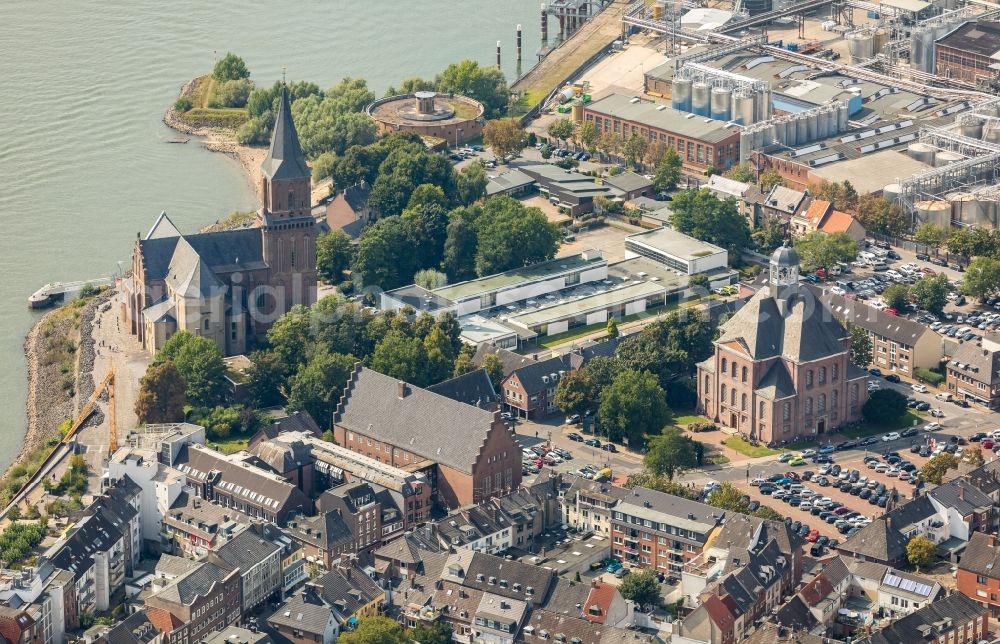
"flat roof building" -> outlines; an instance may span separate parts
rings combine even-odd
[[[612,132],[622,139],[628,139],[633,133],[653,141],[659,141],[677,150],[685,166],[702,172],[710,167],[724,171],[739,161],[739,128],[722,121],[677,110],[667,105],[624,94],[614,93],[584,106],[583,120],[594,123],[598,133]]]
[[[996,76],[996,66],[1000,61],[1000,22],[980,21],[976,23],[967,23],[936,41],[934,51],[935,74],[974,83],[984,78],[992,78]]]
[[[626,259],[641,256],[646,257],[682,272],[688,276],[727,267],[728,261],[728,251],[709,243],[701,241],[670,228],[662,228],[632,235],[625,238]]]

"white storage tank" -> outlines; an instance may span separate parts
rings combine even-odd
[[[946,229],[950,226],[952,210],[952,205],[948,201],[940,200],[927,200],[923,201],[918,201],[915,205],[915,215],[918,223],[932,223]]]
[[[783,145],[790,146],[795,145],[787,141],[786,121],[777,121],[773,123],[774,139],[779,143]]]
[[[691,112],[692,81],[689,79],[675,78],[672,83],[672,92],[671,103],[673,108],[680,111]]]
[[[934,160],[935,167],[942,167],[964,159],[965,157],[957,153],[946,150],[941,150],[936,153]]]
[[[692,95],[691,112],[704,116],[710,116],[710,96],[711,88],[707,83],[701,82],[694,82],[692,88]]]
[[[996,143],[1000,144],[1000,126],[994,125],[992,128],[985,130],[983,137],[985,141],[992,143]]]
[[[757,120],[761,121],[769,119],[771,115],[771,96],[769,90],[762,90],[755,93],[755,112]]]
[[[805,118],[807,125],[807,142],[811,142],[817,140],[818,120],[818,115],[814,112],[807,115]]]
[[[902,190],[901,186],[897,182],[892,184],[889,184],[884,187],[882,192],[882,196],[892,202],[897,202],[901,196]]]
[[[849,110],[848,105],[845,103],[840,105],[837,111],[837,119],[838,123],[837,132],[847,132],[849,125]]]
[[[794,123],[796,130],[796,145],[801,145],[810,141],[808,131],[808,127],[807,118],[803,117],[795,119]]]
[[[969,204],[978,200],[972,193],[966,192],[953,192],[945,195],[945,199],[952,205],[952,222],[960,224],[972,224],[972,208]]]
[[[919,143],[913,143],[908,146],[907,152],[910,157],[914,159],[922,162],[933,167],[937,150],[929,144]]]
[[[970,120],[961,125],[960,131],[962,136],[977,139],[981,139],[983,136],[983,123],[978,121]]]
[[[731,117],[732,93],[730,89],[722,87],[716,87],[711,90],[711,117],[716,120],[729,121]]]
[[[873,33],[874,41],[873,43],[874,55],[881,53],[886,44],[888,44],[890,37],[889,31],[884,28],[878,28]]]
[[[848,33],[845,37],[847,42],[850,58],[850,62],[855,63],[872,58],[874,50],[874,35],[870,30]]]
[[[734,106],[732,113],[732,117],[740,123],[745,126],[755,123],[755,104],[753,96],[748,94],[735,95],[733,99]]]

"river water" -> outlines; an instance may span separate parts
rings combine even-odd
[[[26,296],[46,282],[91,278],[116,272],[120,260],[127,265],[136,233],[145,231],[163,209],[183,231],[193,231],[234,211],[256,208],[255,197],[239,164],[225,155],[208,152],[196,144],[166,145],[176,134],[161,124],[162,115],[184,81],[210,70],[215,56],[230,50],[244,57],[255,81],[269,86],[287,67],[289,80],[305,79],[327,88],[346,76],[366,78],[377,95],[409,76],[431,77],[450,63],[469,57],[493,65],[497,39],[503,42],[504,71],[511,81],[516,75],[514,48],[516,23],[524,26],[524,62],[530,64],[540,44],[539,0],[379,1],[315,0],[283,2],[252,0],[176,1],[114,0],[43,3],[25,0],[0,1],[0,191],[0,402],[0,466],[5,467],[19,451],[25,431],[26,374],[22,347],[24,336],[38,315],[26,309]]]

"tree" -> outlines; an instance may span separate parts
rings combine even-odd
[[[723,174],[725,177],[744,183],[750,183],[754,182],[755,178],[754,172],[749,163],[744,162],[733,166],[730,170]]]
[[[288,408],[294,411],[299,410],[307,411],[322,428],[329,425],[334,407],[339,400],[356,360],[354,356],[324,351],[315,354],[304,367],[300,368],[291,380],[288,401]]]
[[[924,222],[918,226],[914,232],[914,240],[932,248],[936,251],[945,241],[949,235],[948,230],[931,222]]]
[[[856,211],[858,204],[859,198],[858,194],[849,181],[846,180],[841,183],[831,182],[822,182],[818,184],[813,184],[809,186],[809,192],[815,198],[831,202],[835,210],[852,212]]]
[[[592,151],[596,143],[598,136],[598,132],[595,125],[592,121],[583,121],[578,126],[577,135],[585,150]]]
[[[896,421],[906,413],[907,407],[905,396],[893,389],[880,389],[870,393],[868,399],[862,407],[862,414],[866,421],[880,425],[887,425]]]
[[[221,400],[225,390],[225,366],[222,353],[216,344],[207,338],[196,336],[187,331],[180,331],[167,340],[156,356],[155,363],[171,361],[187,384],[186,394],[189,403],[201,407],[213,407]]]
[[[219,88],[217,94],[217,99],[224,107],[241,108],[245,106],[253,87],[252,82],[247,79],[225,81]]]
[[[427,355],[424,345],[419,338],[408,337],[397,331],[390,331],[376,346],[370,360],[372,369],[397,379],[422,387],[428,384],[426,359]]]
[[[409,228],[406,221],[401,216],[391,216],[380,219],[373,224],[365,228],[360,237],[355,251],[352,268],[353,272],[361,277],[364,286],[379,286],[385,290],[399,287],[409,282],[416,270]]]
[[[697,466],[698,462],[695,441],[675,427],[670,427],[663,430],[662,434],[651,439],[647,453],[644,458],[644,463],[647,469],[652,473],[665,476],[670,480],[683,471]]]
[[[958,458],[954,455],[947,452],[944,452],[932,457],[920,470],[922,478],[926,481],[939,486],[948,470],[957,468],[959,463]]]
[[[899,204],[893,202],[883,197],[878,197],[866,193],[859,198],[858,207],[858,219],[868,232],[895,237],[902,236],[910,229],[910,221]]]
[[[761,173],[759,180],[760,186],[763,193],[769,193],[774,186],[784,185],[784,179],[777,170],[770,169]]]
[[[416,626],[410,633],[411,638],[420,644],[450,644],[452,641],[452,628],[449,622],[442,619],[432,623],[430,626],[425,626],[422,622],[418,622]]]
[[[572,371],[560,378],[556,388],[555,396],[553,401],[558,408],[566,413],[581,414],[585,412],[598,395],[598,391],[588,373],[582,370]]]
[[[887,306],[902,312],[909,302],[910,288],[904,284],[894,284],[883,292],[883,300]]]
[[[704,188],[684,191],[674,197],[672,204],[673,214],[670,222],[677,230],[703,241],[713,243],[729,250],[731,259],[737,261],[741,251],[750,246],[751,232],[745,218],[740,214],[735,199],[719,200],[711,190]]]
[[[937,547],[935,543],[923,535],[916,535],[909,540],[906,547],[907,558],[910,564],[918,568],[931,566],[937,559]]]
[[[840,262],[854,261],[858,252],[857,243],[846,233],[840,233],[828,234],[821,231],[815,231],[798,239],[794,245],[799,255],[802,269],[809,272],[819,269],[833,266]]]
[[[432,269],[424,269],[419,271],[415,274],[413,279],[414,283],[426,289],[431,290],[445,286],[449,282],[445,273]]]
[[[614,441],[627,440],[629,445],[634,448],[640,447],[645,443],[646,435],[657,435],[669,421],[671,415],[665,399],[666,395],[653,374],[629,369],[619,373],[610,385],[601,392],[597,417],[609,440]]]
[[[378,615],[362,618],[358,623],[356,628],[352,631],[342,631],[338,637],[339,644],[409,644],[409,639],[401,626],[396,620]]]
[[[744,492],[728,481],[722,483],[713,490],[707,501],[708,505],[729,511],[744,514],[750,514],[749,507],[749,502],[746,498]]]
[[[667,389],[672,381],[690,376],[693,372],[697,363],[711,356],[713,349],[713,329],[706,315],[696,310],[685,310],[670,313],[666,318],[647,325],[638,333],[630,336],[619,344],[615,356],[619,368],[650,372],[656,375],[662,388]]]
[[[500,386],[504,379],[504,371],[503,366],[498,356],[493,353],[488,353],[484,355],[481,365],[486,371],[495,389],[499,391]]]
[[[658,191],[666,191],[674,188],[680,180],[681,174],[682,161],[675,148],[669,147],[657,164],[656,171],[653,178],[653,186]]]
[[[857,326],[852,326],[850,330],[850,362],[856,366],[866,369],[873,359],[871,340],[867,332],[864,328]]]
[[[649,139],[634,132],[626,141],[622,149],[625,157],[630,166],[636,167],[638,163],[644,156],[649,145]]]
[[[612,156],[617,155],[621,147],[621,140],[614,132],[608,131],[604,131],[598,138],[596,145],[598,151],[605,156]]]
[[[319,276],[323,281],[336,284],[343,279],[343,273],[350,265],[352,254],[351,237],[341,230],[332,230],[317,237],[316,244],[316,252],[317,268]]]
[[[689,499],[697,499],[697,494],[685,484],[673,481],[662,475],[653,474],[647,470],[643,470],[642,472],[631,474],[623,485],[626,489],[631,489],[635,487],[642,487]]]
[[[280,390],[284,382],[283,366],[279,355],[272,351],[256,351],[250,354],[251,366],[247,372],[247,402],[251,408],[264,408],[279,405],[284,400]]]
[[[213,69],[213,78],[220,83],[229,81],[249,78],[250,73],[243,59],[228,51],[225,56],[216,62]]]
[[[488,199],[483,205],[482,212],[476,220],[477,243],[476,254],[476,271],[481,276],[500,272],[553,258],[561,240],[561,235],[557,226],[549,221],[539,208],[525,206],[511,197],[501,196]]]
[[[920,308],[935,313],[940,313],[947,302],[947,296],[951,288],[947,275],[943,273],[925,276],[917,281],[911,288],[911,294]]]
[[[470,97],[482,103],[486,111],[486,116],[491,118],[502,115],[506,112],[510,94],[507,82],[502,71],[492,66],[481,67],[475,60],[464,60],[450,65],[435,77],[436,89],[441,92],[452,92]]]
[[[464,217],[452,213],[449,218],[443,252],[442,267],[452,283],[464,281],[475,277],[475,261],[477,249],[477,235],[474,225]]]
[[[966,448],[963,454],[963,460],[967,461],[971,465],[975,467],[980,467],[985,464],[985,460],[983,456],[981,448],[977,446],[971,446]]]
[[[760,252],[768,254],[783,244],[786,238],[786,229],[781,220],[777,217],[771,215],[763,225],[752,233],[753,238]]]
[[[1000,260],[989,257],[975,257],[967,267],[961,287],[962,293],[975,297],[983,301],[1000,291]]]
[[[157,364],[150,365],[140,381],[140,390],[135,403],[135,412],[140,423],[165,423],[178,422],[184,420],[184,407],[186,403],[187,382],[169,359]]]
[[[639,570],[628,575],[624,578],[618,588],[623,598],[633,601],[638,605],[649,606],[659,606],[662,600],[660,586],[656,575],[650,570]]]
[[[606,327],[606,332],[609,337],[613,339],[619,337],[620,333],[616,322],[613,317],[609,317]]]
[[[492,149],[495,156],[499,161],[510,155],[515,155],[520,152],[523,146],[524,131],[520,121],[515,118],[504,118],[488,121],[484,127],[482,133],[483,142]]]
[[[459,206],[468,206],[485,196],[486,187],[489,179],[486,174],[484,166],[479,163],[471,163],[456,175],[455,200]]]
[[[218,405],[210,409],[202,408],[192,413],[192,421],[205,427],[208,437],[215,440],[226,440],[234,431],[238,431],[241,424],[240,408]]]
[[[559,141],[564,142],[574,136],[575,128],[573,121],[567,118],[563,118],[555,121],[550,124],[547,131],[549,135]]]

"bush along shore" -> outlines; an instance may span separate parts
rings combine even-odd
[[[91,328],[97,308],[110,299],[111,291],[106,289],[98,294],[80,298],[47,313],[32,328],[27,335],[24,345],[28,375],[27,420],[28,425],[21,451],[0,480],[0,505],[6,504],[10,498],[42,463],[46,455],[59,440],[94,388],[93,373],[94,351]],[[100,418],[92,417],[90,422],[100,422]]]

